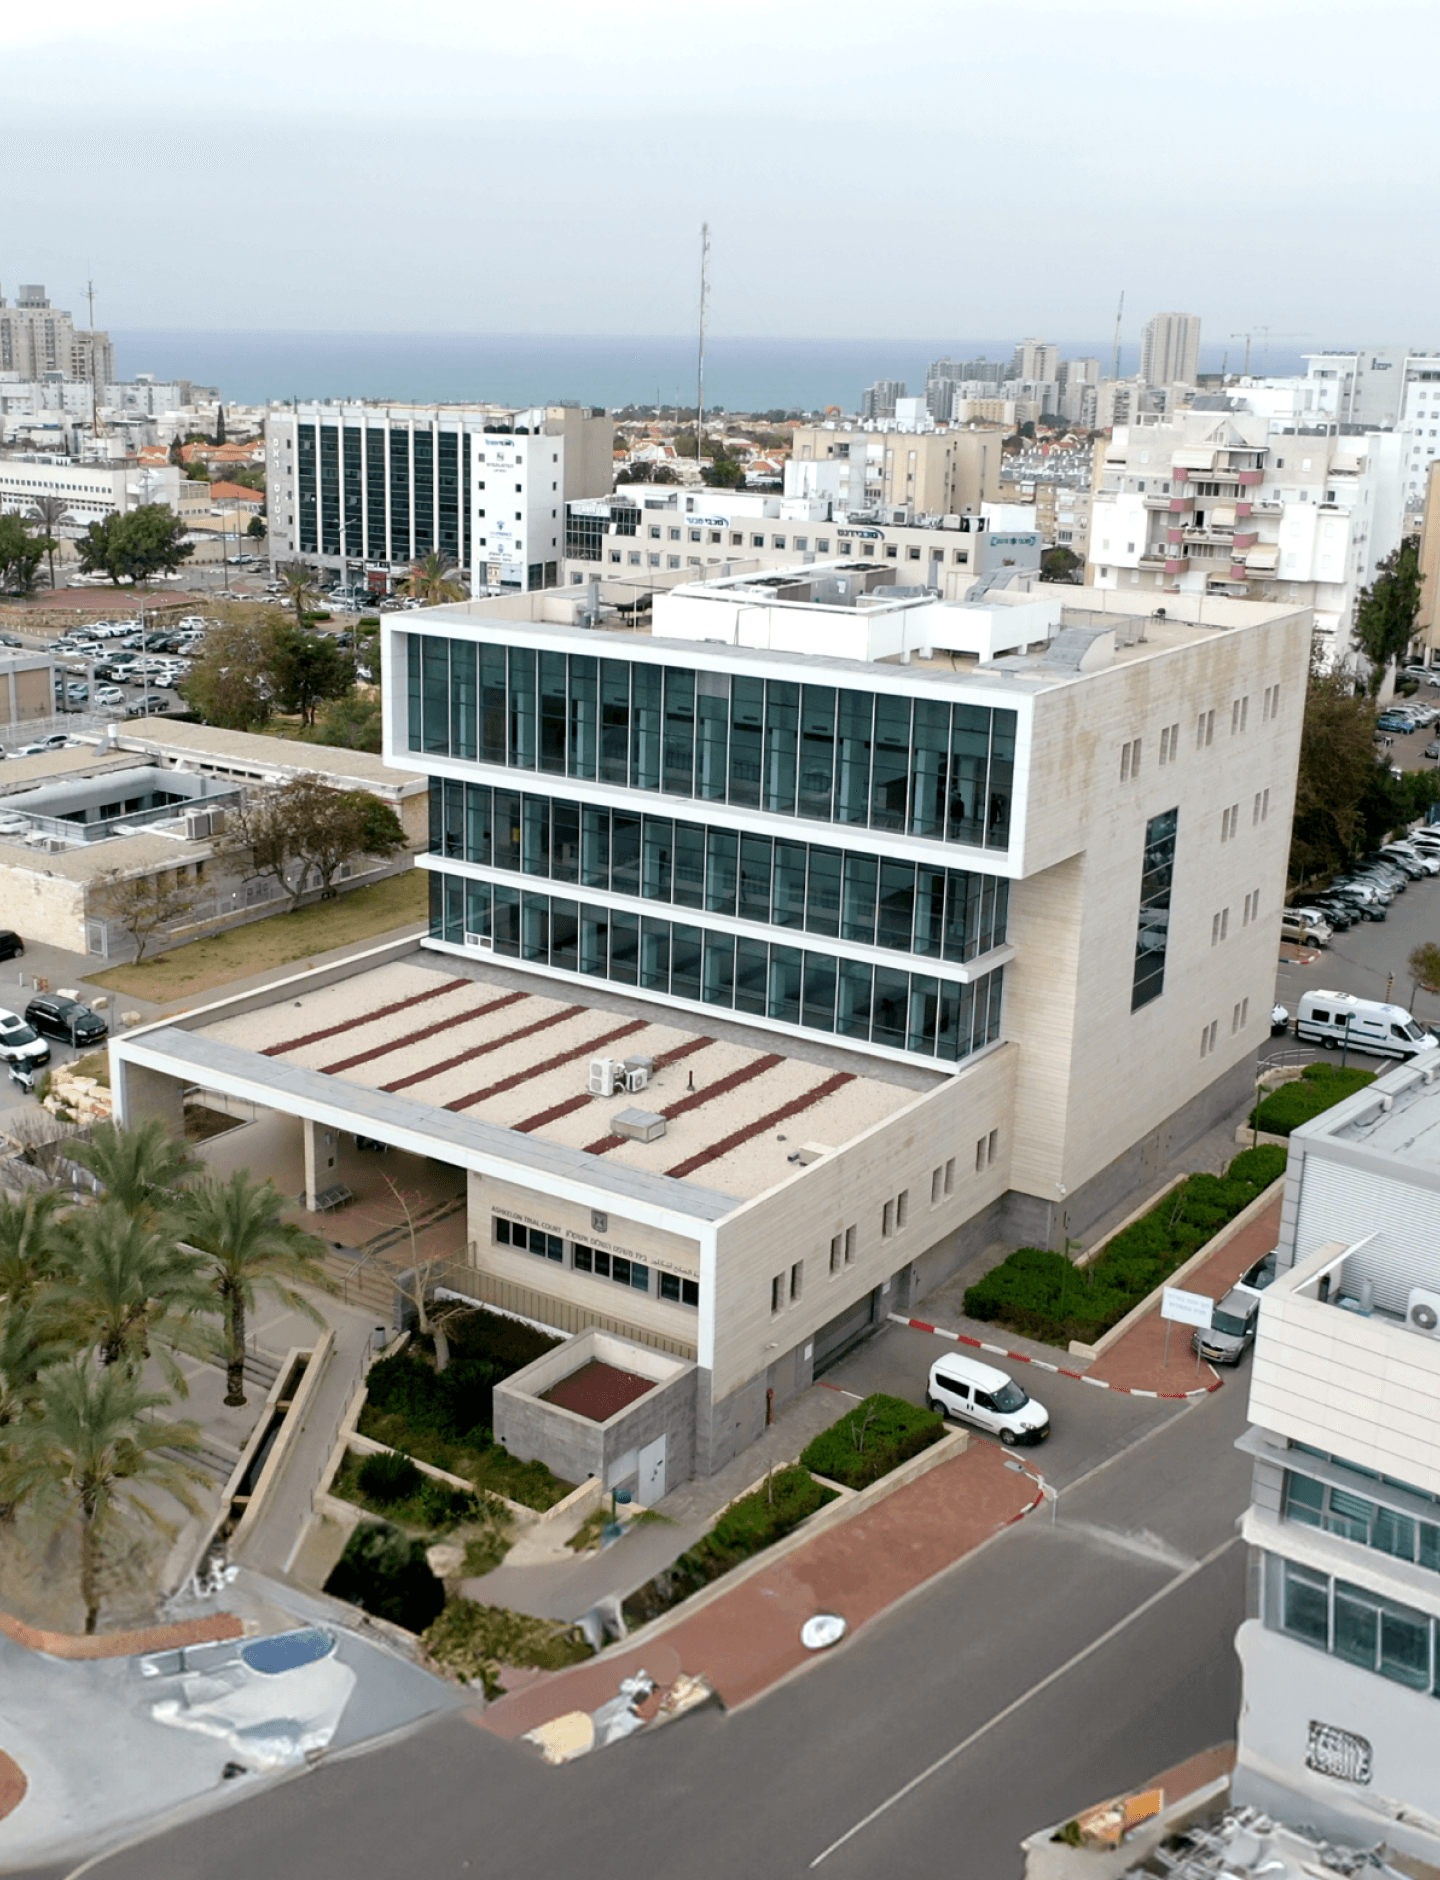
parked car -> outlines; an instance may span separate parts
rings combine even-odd
[[[24,1012],[25,1021],[38,1032],[48,1037],[77,1046],[95,1045],[108,1036],[108,1027],[104,1019],[82,1003],[60,994],[42,994],[31,1000]]]
[[[16,1013],[0,1008],[0,1061],[32,1067],[44,1065],[50,1061],[51,1054],[49,1044]]]
[[[1191,1347],[1204,1359],[1213,1364],[1236,1365],[1254,1340],[1260,1306],[1258,1293],[1234,1287],[1214,1306],[1210,1328],[1196,1328]]]
[[[1282,1004],[1278,1003],[1273,1006],[1270,1020],[1272,1037],[1284,1036],[1288,1033],[1289,1025],[1289,1010]]]
[[[1288,909],[1283,912],[1281,920],[1281,938],[1299,945],[1312,944],[1324,948],[1333,936],[1333,931],[1323,917],[1313,910]]]
[[[135,718],[166,712],[169,708],[169,702],[162,695],[155,693],[148,693],[131,699],[125,709],[125,716]]]
[[[1408,717],[1392,711],[1387,711],[1379,716],[1376,721],[1377,729],[1382,732],[1405,734],[1415,728]]]
[[[123,706],[125,699],[125,694],[119,687],[112,685],[100,685],[96,690],[94,702],[101,706]]]
[[[1440,873],[1440,859],[1423,848],[1406,843],[1399,842],[1385,845],[1381,852],[1383,856],[1394,861],[1408,872],[1414,870],[1413,879],[1421,875],[1432,876]]]
[[[1336,932],[1346,931],[1358,921],[1359,915],[1355,906],[1338,897],[1324,896],[1315,898],[1311,905],[1320,913]]]
[[[1051,1432],[1048,1412],[1004,1372],[974,1359],[956,1354],[937,1359],[930,1367],[926,1405],[940,1416],[960,1418],[996,1435],[1006,1447],[1043,1442]]]
[[[23,957],[25,950],[23,941],[16,931],[0,929],[0,960]]]

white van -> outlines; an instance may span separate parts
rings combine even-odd
[[[1349,1047],[1372,1055],[1391,1056],[1406,1060],[1438,1047],[1434,1035],[1416,1023],[1408,1009],[1379,1001],[1367,1000],[1333,991],[1317,990],[1302,993],[1295,1030],[1298,1039],[1334,1048],[1348,1043]]]
[[[926,1405],[941,1416],[958,1418],[996,1435],[1005,1446],[1040,1443],[1051,1433],[1048,1412],[1020,1388],[1007,1374],[991,1366],[957,1353],[937,1359],[930,1370]]]

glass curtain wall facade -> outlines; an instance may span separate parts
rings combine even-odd
[[[298,421],[296,427],[296,513],[300,553],[404,564],[433,551],[448,555],[462,570],[468,567],[471,549],[470,502],[472,483],[468,433],[456,425],[393,422],[387,425]]]
[[[1172,809],[1151,819],[1147,824],[1142,872],[1132,990],[1132,1012],[1160,996],[1163,988],[1179,809]]]
[[[1011,709],[607,658],[415,634],[407,634],[408,745],[412,753],[460,758],[860,828],[883,830],[1004,851],[1009,841],[1017,714]]]

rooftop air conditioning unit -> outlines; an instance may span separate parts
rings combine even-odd
[[[645,1089],[650,1081],[650,1073],[648,1069],[642,1067],[632,1068],[627,1068],[624,1073],[624,1088],[627,1093],[633,1094]]]
[[[588,1090],[591,1095],[610,1097],[615,1091],[617,1076],[621,1068],[614,1059],[602,1057],[590,1060],[588,1080]]]
[[[1440,1336],[1440,1293],[1426,1289],[1416,1288],[1410,1291],[1408,1299],[1406,1321],[1411,1328],[1431,1336]]]
[[[202,840],[218,834],[223,827],[223,811],[188,811],[184,818],[185,838],[190,841]]]
[[[465,932],[464,937],[464,945],[483,951],[493,951],[493,937],[471,932]]]

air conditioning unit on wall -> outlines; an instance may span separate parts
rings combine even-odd
[[[1440,1292],[1417,1288],[1411,1290],[1408,1297],[1406,1321],[1408,1326],[1429,1336],[1440,1336]]]
[[[464,937],[464,945],[484,951],[493,951],[493,937],[470,932],[465,932]]]

